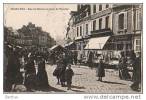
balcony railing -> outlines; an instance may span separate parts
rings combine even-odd
[[[109,28],[105,29],[103,29],[91,31],[91,36],[92,36],[99,35],[97,36],[102,35],[111,35],[112,34],[112,30]]]

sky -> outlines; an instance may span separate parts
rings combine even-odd
[[[65,37],[67,25],[70,17],[70,11],[76,11],[77,7],[76,9],[77,5],[75,4],[5,4],[4,7],[4,25],[9,26],[7,27],[11,27],[14,29],[18,29],[22,27],[23,25],[27,25],[29,21],[30,22],[31,22],[37,26],[42,27],[43,30],[50,33],[51,36],[56,40],[61,43],[61,42]]]

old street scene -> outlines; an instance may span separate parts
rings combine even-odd
[[[105,4],[4,4],[4,46],[3,59],[4,63],[3,70],[3,92],[6,93],[98,93],[96,94],[105,93],[115,93],[138,94],[143,92],[143,69],[142,62],[143,54],[142,50],[143,18],[143,4],[111,4]]]

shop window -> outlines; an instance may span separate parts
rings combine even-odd
[[[132,45],[130,44],[126,44],[126,50],[131,50],[132,49]]]
[[[140,39],[137,39],[136,41],[136,45],[141,45],[141,43]]]
[[[94,20],[93,23],[93,31],[96,30],[96,20]]]
[[[136,46],[136,51],[140,51],[141,47],[142,46]]]
[[[102,29],[102,18],[100,18],[99,21],[99,29]]]
[[[106,29],[109,28],[109,16],[106,17],[105,27]]]
[[[117,27],[121,30],[122,29],[124,29],[124,14],[120,14],[119,16],[118,23],[119,26]]]
[[[141,49],[141,43],[140,39],[135,40],[136,42],[135,46],[137,47],[135,47],[136,51],[140,51]]]
[[[93,5],[93,13],[96,13],[96,5]]]
[[[123,50],[124,45],[122,44],[117,44],[117,50]]]

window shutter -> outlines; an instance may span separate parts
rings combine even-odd
[[[118,22],[119,18],[119,14],[115,14],[115,19],[114,17],[115,21],[114,23],[115,27],[114,25],[115,31],[117,31],[119,30],[119,26]]]
[[[127,29],[127,21],[128,23],[127,16],[127,12],[125,12],[124,15],[124,29]]]

